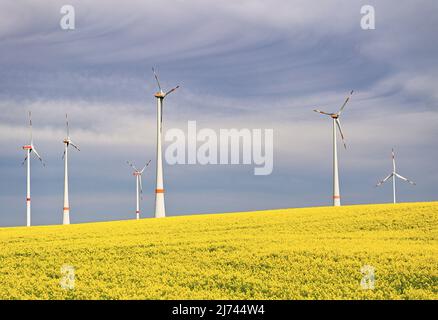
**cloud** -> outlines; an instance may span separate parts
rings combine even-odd
[[[20,164],[23,155],[20,146],[28,140],[27,111],[33,111],[35,143],[48,162],[47,168],[33,170],[35,205],[36,223],[56,223],[62,194],[62,140],[65,134],[64,113],[69,113],[72,137],[83,149],[72,157],[71,170],[75,177],[71,185],[73,204],[77,206],[77,221],[128,218],[133,185],[126,159],[140,163],[155,158],[156,105],[153,94],[157,89],[150,68],[156,65],[163,86],[169,88],[178,84],[182,87],[166,99],[164,109],[165,128],[185,128],[188,120],[196,120],[199,128],[274,128],[274,173],[267,177],[253,177],[251,166],[165,166],[168,213],[228,211],[260,208],[328,204],[331,187],[331,122],[312,111],[315,107],[336,112],[351,89],[356,91],[342,118],[349,149],[339,151],[341,167],[341,187],[347,203],[386,201],[386,192],[370,188],[387,171],[389,150],[395,145],[404,173],[419,183],[415,189],[400,187],[401,199],[412,200],[436,199],[436,152],[438,97],[435,89],[438,82],[437,49],[433,42],[438,24],[435,15],[437,3],[425,0],[400,5],[395,1],[368,3],[376,6],[376,30],[364,31],[360,29],[360,1],[341,0],[321,2],[273,0],[268,2],[249,0],[219,2],[195,0],[167,1],[70,1],[76,9],[76,30],[67,32],[59,28],[61,1],[6,1],[0,3],[0,145],[1,149],[0,174],[5,177],[0,184],[0,225],[21,223],[25,172]],[[144,214],[152,215],[153,205],[154,163],[144,184],[148,190]]]

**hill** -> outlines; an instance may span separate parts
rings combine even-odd
[[[0,299],[424,299],[438,299],[438,202],[424,203],[307,208],[207,215],[199,215],[72,225],[10,228],[0,228]],[[74,267],[74,289],[60,286],[61,269],[65,264]],[[360,285],[364,275],[360,269],[367,265],[374,268],[374,289],[365,289]]]

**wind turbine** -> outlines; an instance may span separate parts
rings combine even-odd
[[[151,160],[149,160],[149,162],[140,170],[137,169],[131,162],[127,161],[127,163],[130,167],[134,169],[133,176],[137,177],[136,178],[136,219],[138,220],[140,217],[140,199],[142,192],[142,182],[141,178],[142,174],[148,165],[150,164]]]
[[[392,149],[392,156],[393,170],[391,174],[390,174],[385,178],[379,182],[378,183],[376,186],[377,187],[381,185],[391,178],[393,179],[393,202],[395,205],[396,201],[396,177],[412,185],[416,185],[416,183],[402,176],[396,172],[396,168],[395,157],[394,149]]]
[[[26,151],[26,155],[24,161],[22,162],[22,166],[27,160],[27,176],[26,209],[26,222],[27,227],[31,227],[31,207],[30,186],[30,156],[32,152],[33,150],[33,152],[38,159],[39,159],[43,166],[45,166],[45,165],[41,157],[38,153],[34,146],[33,142],[32,123],[31,117],[31,113],[29,110],[29,117],[30,139],[30,144],[26,145],[21,148]]]
[[[80,151],[79,147],[75,144],[74,144],[70,138],[69,133],[69,126],[68,117],[66,113],[66,125],[67,137],[63,140],[64,146],[64,152],[63,156],[64,162],[64,195],[63,218],[63,224],[66,225],[70,224],[70,220],[69,209],[70,211],[69,202],[69,195],[68,172],[68,149],[70,145],[72,146],[79,151]]]
[[[353,94],[353,90],[352,90],[337,113],[329,113],[319,110],[313,110],[316,112],[321,114],[326,115],[331,117],[333,121],[333,206],[340,206],[341,204],[340,198],[339,181],[338,165],[337,150],[337,130],[338,128],[343,142],[344,147],[346,150],[346,145],[340,121],[340,117],[346,105],[350,99],[352,94]]]
[[[157,99],[157,148],[156,181],[156,187],[155,194],[156,192],[155,209],[155,218],[165,217],[165,209],[164,194],[163,177],[162,154],[162,135],[163,113],[163,102],[165,97],[180,87],[177,86],[166,92],[162,90],[157,74],[153,67],[152,69],[153,73],[158,86],[159,91],[154,95]]]

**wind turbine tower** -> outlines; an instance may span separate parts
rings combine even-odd
[[[155,207],[155,217],[158,218],[165,217],[165,208],[164,191],[163,174],[162,151],[162,136],[163,114],[163,104],[164,100],[168,95],[180,87],[177,86],[166,92],[162,90],[157,73],[155,71],[153,67],[152,69],[153,73],[158,86],[159,91],[154,95],[157,100],[157,143],[156,166],[156,187],[155,194],[156,192]]]
[[[316,109],[315,112],[332,117],[333,127],[333,206],[340,206],[341,202],[339,182],[339,171],[338,167],[337,146],[337,130],[338,128],[345,148],[346,150],[346,145],[345,140],[340,121],[340,117],[346,105],[350,99],[353,92],[352,90],[348,96],[338,112],[336,113],[329,113]]]
[[[68,149],[70,145],[72,146],[79,151],[80,151],[79,147],[75,144],[74,144],[70,138],[69,133],[69,126],[68,117],[66,113],[66,125],[67,137],[63,140],[64,146],[64,152],[63,156],[64,162],[64,195],[63,218],[63,224],[66,225],[70,224],[70,218],[69,191],[68,168]]]
[[[138,220],[140,217],[140,200],[142,193],[142,175],[147,166],[150,164],[151,160],[149,160],[149,162],[140,170],[138,170],[135,166],[135,165],[128,161],[127,162],[129,166],[133,169],[134,169],[133,176],[137,177],[136,178],[136,219]]]
[[[31,227],[31,207],[30,184],[30,174],[31,174],[30,170],[31,166],[30,165],[31,155],[32,151],[38,159],[39,159],[43,166],[45,166],[45,165],[41,157],[38,153],[33,143],[32,122],[31,117],[31,113],[29,110],[29,117],[30,139],[30,144],[23,146],[22,148],[26,151],[26,155],[22,165],[27,161],[27,177],[26,200],[26,223],[27,227]]]
[[[396,204],[396,178],[398,178],[412,185],[416,185],[416,183],[402,176],[396,172],[396,165],[394,149],[392,149],[392,158],[393,170],[391,174],[390,174],[385,178],[379,182],[376,186],[377,187],[381,185],[391,178],[392,178],[393,192],[393,203]]]

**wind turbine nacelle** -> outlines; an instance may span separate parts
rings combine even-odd
[[[71,143],[70,142],[70,140],[68,139],[64,139],[63,142],[67,144]]]
[[[24,151],[25,150],[31,150],[32,148],[32,146],[30,145],[26,145],[22,147]]]
[[[164,98],[165,96],[166,95],[162,92],[158,92],[153,95],[157,98]]]
[[[142,175],[138,172],[133,172],[133,176],[139,176]]]

